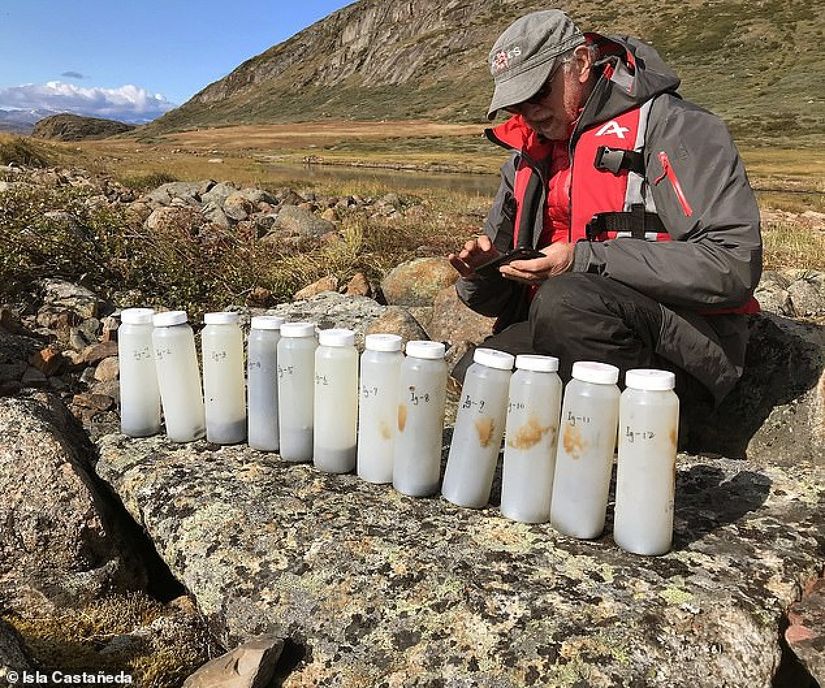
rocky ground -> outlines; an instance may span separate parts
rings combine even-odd
[[[643,559],[623,555],[607,536],[588,544],[557,537],[547,525],[523,526],[503,520],[494,505],[476,512],[456,509],[437,499],[411,500],[348,476],[327,476],[242,447],[220,449],[203,442],[177,448],[160,439],[128,440],[118,435],[118,314],[140,295],[109,295],[54,276],[30,284],[0,308],[0,524],[0,656],[0,667],[56,667],[74,657],[80,667],[128,666],[150,686],[177,685],[206,660],[241,646],[186,682],[188,686],[219,685],[226,667],[245,667],[245,685],[261,685],[274,674],[283,685],[489,685],[812,686],[822,681],[823,449],[825,442],[825,273],[797,270],[766,273],[757,294],[766,312],[751,319],[752,340],[745,377],[719,411],[704,410],[691,423],[691,454],[680,454],[675,550],[663,558]],[[251,316],[266,313],[355,329],[359,337],[381,331],[448,342],[451,361],[488,332],[491,322],[469,312],[455,300],[453,272],[442,257],[422,257],[399,264],[379,282],[361,274],[342,284],[330,273],[281,304],[267,291],[253,292],[234,306],[246,327]],[[167,184],[142,196],[114,183],[101,187],[103,198],[128,205],[146,230],[168,227],[181,213],[284,240],[334,241],[342,214],[352,207],[389,217],[415,213],[397,198],[312,198],[293,189],[269,192],[204,182]],[[82,179],[54,171],[41,173],[47,183]]]

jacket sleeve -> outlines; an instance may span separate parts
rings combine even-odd
[[[460,278],[456,283],[456,290],[460,300],[472,310],[485,316],[496,317],[501,315],[510,302],[515,283],[502,277],[499,273],[489,277],[476,277],[472,279]],[[515,201],[513,193],[513,182],[515,171],[514,161],[512,158],[501,167],[501,182],[485,222],[483,231],[491,240],[497,249],[503,253],[512,248],[513,243],[515,208]]]
[[[658,98],[652,106],[645,146],[646,177],[658,213],[673,241],[667,242],[649,242],[639,239],[623,238],[602,242],[579,242],[575,249],[573,270],[597,273],[619,281],[665,304],[695,309],[737,307],[746,302],[758,284],[762,267],[762,248],[758,207],[737,150],[723,122],[716,116],[670,94]],[[668,162],[671,169],[669,175],[665,167]]]

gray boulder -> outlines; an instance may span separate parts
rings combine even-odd
[[[389,272],[381,283],[381,287],[384,297],[388,304],[406,306],[432,306],[437,295],[445,288],[455,283],[458,278],[458,274],[445,258],[431,257],[414,259],[398,266]]]
[[[274,229],[305,237],[318,238],[327,233],[336,231],[336,226],[332,223],[319,217],[311,211],[296,206],[284,205],[280,209],[274,224]]]
[[[265,312],[269,314],[282,316],[289,321],[307,321],[315,323],[321,330],[335,327],[355,330],[357,347],[363,349],[364,335],[381,332],[399,334],[405,342],[411,339],[427,339],[426,334],[407,310],[399,307],[389,307],[380,305],[370,298],[359,296],[349,296],[327,291],[303,300],[281,304]]]
[[[793,320],[767,313],[749,318],[750,336],[743,376],[717,409],[703,401],[686,399],[683,404],[688,423],[688,447],[695,452],[711,452],[734,458],[747,457],[764,462],[790,464],[806,459],[825,463],[825,354],[825,328],[814,323]]]
[[[200,203],[200,198],[199,194],[202,182],[171,182],[160,186],[142,197],[142,201],[147,203],[164,206],[169,205],[173,199],[181,199],[188,205],[196,205]]]
[[[118,513],[105,486],[95,479],[92,465],[93,447],[61,401],[46,393],[33,393],[13,398],[0,398],[0,492],[4,495],[0,505],[0,523],[4,524],[4,534],[0,542],[0,597],[8,607],[20,613],[35,614],[54,605],[80,605],[108,591],[133,589],[145,584],[146,574],[117,518]]]
[[[212,203],[219,207],[222,207],[227,197],[236,192],[237,190],[234,186],[227,183],[218,183],[213,186],[205,193],[202,194],[201,199],[203,204]]]
[[[9,672],[19,673],[32,668],[22,641],[17,632],[5,620],[0,619],[0,685],[14,684],[6,678]]]
[[[759,468],[744,462],[681,457],[677,477],[674,550],[663,557],[642,558],[621,552],[607,535],[588,543],[560,536],[548,525],[524,525],[504,520],[494,506],[479,510],[459,509],[440,499],[410,499],[385,486],[371,485],[352,475],[330,475],[239,446],[216,449],[203,441],[181,447],[158,438],[137,441],[111,435],[100,442],[99,474],[112,485],[133,517],[146,528],[175,575],[193,592],[207,621],[226,647],[263,633],[287,639],[294,670],[281,678],[281,685],[421,685],[510,687],[606,685],[665,687],[769,686],[781,662],[780,635],[786,608],[797,598],[799,582],[823,567],[820,539],[825,493],[823,469],[808,465]]]

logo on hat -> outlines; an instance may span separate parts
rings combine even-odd
[[[521,48],[517,46],[509,50],[500,50],[494,55],[492,67],[495,72],[498,73],[510,67],[510,60],[521,55]]]

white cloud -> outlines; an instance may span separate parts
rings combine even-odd
[[[160,94],[153,94],[145,89],[129,84],[113,89],[97,87],[83,87],[58,81],[50,81],[44,84],[29,84],[0,88],[0,108],[15,109],[44,109],[113,119],[130,122],[146,122],[158,117],[176,106]]]

